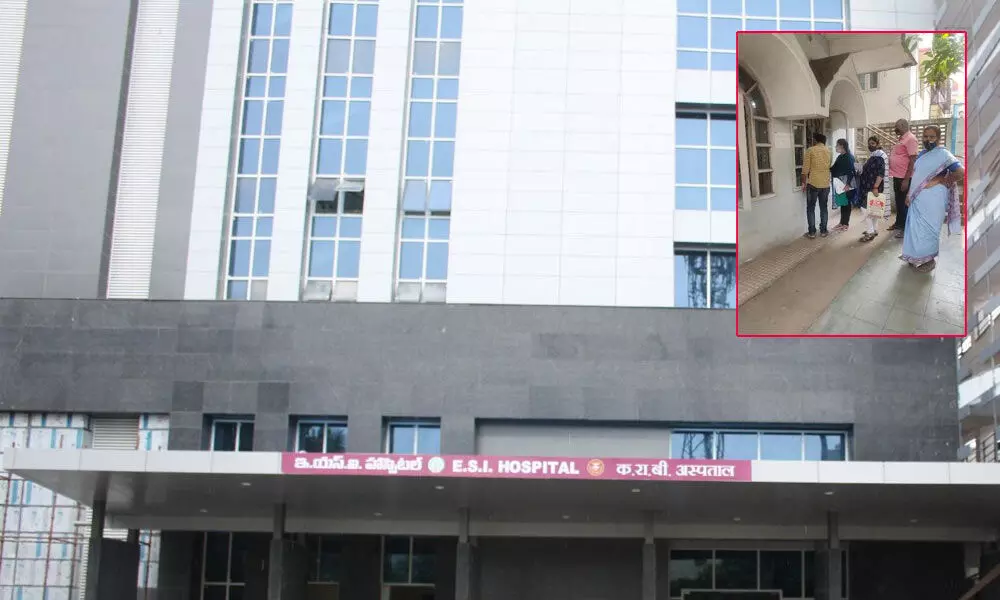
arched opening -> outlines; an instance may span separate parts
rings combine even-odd
[[[844,121],[844,126],[852,128],[864,127],[867,123],[867,108],[857,80],[849,77],[839,77],[830,85],[828,104],[832,118],[834,112],[842,113]]]

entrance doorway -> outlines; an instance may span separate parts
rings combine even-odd
[[[435,588],[431,586],[397,585],[383,585],[382,600],[435,600]]]
[[[683,593],[683,600],[782,600],[782,595],[780,591],[708,591],[686,590]]]

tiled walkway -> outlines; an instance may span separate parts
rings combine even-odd
[[[898,258],[902,242],[885,229],[889,221],[880,222],[878,239],[865,245],[857,241],[862,231],[860,213],[855,213],[850,231],[832,234],[828,239],[807,240],[802,237],[739,268],[740,303],[738,321],[741,334],[920,334],[956,335],[962,333],[964,314],[964,248],[962,235],[948,236],[942,229],[942,245],[937,268],[930,274],[919,274]]]
[[[822,315],[809,329],[809,333],[856,334],[927,334],[960,335],[964,328],[964,248],[962,235],[948,236],[942,228],[941,252],[936,269],[929,274],[917,273],[898,258],[902,241],[894,239],[888,240],[849,281]]]

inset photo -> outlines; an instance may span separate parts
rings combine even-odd
[[[965,336],[966,327],[966,142],[965,138],[966,46],[965,32],[740,32],[737,36],[737,201],[737,336]]]

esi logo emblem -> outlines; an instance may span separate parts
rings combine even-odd
[[[442,473],[445,469],[446,465],[445,460],[440,457],[436,456],[429,459],[427,467],[430,472],[434,474],[438,474]]]
[[[587,470],[588,474],[594,477],[599,477],[603,474],[605,470],[605,466],[602,460],[596,459],[591,459],[587,464]]]

